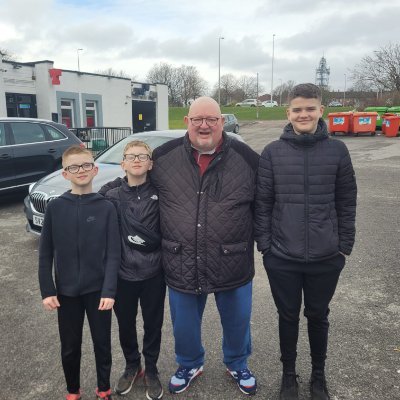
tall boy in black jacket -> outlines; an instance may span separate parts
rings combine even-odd
[[[116,393],[123,395],[128,393],[137,379],[144,374],[144,379],[146,387],[146,396],[149,400],[162,398],[163,390],[158,375],[157,362],[160,350],[166,288],[161,260],[158,192],[147,178],[148,171],[152,168],[151,149],[147,144],[141,141],[132,141],[125,146],[121,165],[127,176],[123,179],[118,179],[102,187],[99,192],[114,203],[118,213],[121,234],[122,256],[118,282],[118,290],[114,309],[118,320],[120,342],[126,362],[125,370],[115,388]],[[136,320],[139,300],[141,307],[144,325],[143,350],[145,365],[144,373],[141,366],[141,357],[138,346],[136,326]]]
[[[312,400],[325,400],[330,399],[325,380],[325,362],[327,350],[329,304],[334,294],[340,273],[345,264],[345,257],[351,253],[354,242],[357,188],[349,152],[342,141],[330,139],[322,116],[321,93],[318,87],[312,84],[300,84],[293,88],[287,113],[289,122],[280,139],[267,145],[262,153],[259,164],[255,210],[255,237],[258,248],[262,253],[272,293],[279,315],[279,334],[283,374],[280,395],[281,400],[298,400],[298,386],[295,366],[301,304],[304,295],[304,314],[308,321],[308,333],[311,351],[312,371],[310,388]]]
[[[45,310],[57,310],[61,343],[61,357],[68,390],[66,400],[77,400],[81,399],[80,388],[80,366],[82,335],[85,311],[90,325],[95,355],[98,387],[96,393],[98,399],[111,400],[110,375],[112,361],[111,356],[111,311],[116,293],[118,272],[120,264],[120,243],[117,216],[114,206],[100,195],[92,192],[92,181],[98,170],[94,163],[91,152],[78,146],[73,146],[65,151],[62,158],[64,178],[71,182],[71,190],[50,202],[47,207],[40,241],[39,258],[39,282]],[[55,284],[52,274],[54,262]]]

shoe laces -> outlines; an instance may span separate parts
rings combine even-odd
[[[189,368],[179,367],[175,374],[176,377],[180,379],[184,378],[184,377],[190,369]]]
[[[251,371],[247,368],[237,371],[237,374],[244,380],[250,379],[252,376],[252,375]]]

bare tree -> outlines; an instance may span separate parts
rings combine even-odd
[[[244,95],[244,98],[256,98],[258,93],[262,92],[263,90],[262,86],[260,85],[259,84],[257,89],[257,78],[253,76],[249,76],[243,75],[238,79],[237,84],[237,89],[241,89]]]
[[[123,70],[117,71],[110,67],[109,68],[102,70],[98,70],[94,72],[97,74],[106,75],[108,76],[124,78],[129,78],[133,80],[135,80],[135,76],[131,76],[124,71]]]
[[[369,55],[362,58],[360,63],[356,65],[356,66],[352,72],[352,78],[355,87],[377,91],[382,90],[400,92],[400,44],[395,44],[389,43],[388,45],[382,46],[379,50],[375,51],[373,55]]]
[[[182,104],[186,107],[189,103],[189,101],[201,96],[204,95],[207,89],[207,84],[204,79],[200,77],[199,73],[196,67],[192,66],[187,66],[183,65],[177,70],[177,74],[179,77],[179,91]]]
[[[147,81],[150,83],[159,83],[164,84],[168,86],[169,96],[169,103],[172,105],[178,105],[180,101],[177,80],[177,69],[170,64],[162,62],[158,63],[160,64],[155,64],[150,70],[147,75]]]
[[[3,48],[0,48],[0,54],[2,57],[3,61],[9,61],[13,62],[16,61],[16,57],[8,50]]]

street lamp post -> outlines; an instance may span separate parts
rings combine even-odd
[[[218,40],[219,44],[218,49],[218,103],[220,106],[221,98],[220,77],[220,73],[221,55],[221,40],[225,39],[223,38],[225,37],[219,37]]]
[[[347,80],[347,76],[348,75],[344,74],[344,86],[343,101],[343,106],[345,106],[346,96],[346,88]]]
[[[274,42],[275,34],[273,34],[272,47],[272,60],[271,77],[271,92],[270,96],[271,100],[271,104],[272,106],[273,96],[273,85],[274,67]]]
[[[279,94],[280,95],[279,106],[283,105],[282,104],[282,80],[283,79],[279,78],[280,83],[280,87]]]
[[[83,50],[82,48],[78,48],[77,50],[77,54],[78,68],[78,72],[80,72],[80,65],[79,52]]]

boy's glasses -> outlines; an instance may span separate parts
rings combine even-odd
[[[147,161],[151,159],[150,155],[146,154],[125,154],[123,157],[124,160],[129,161],[131,162],[136,160],[136,157],[139,161],[143,162]]]
[[[72,174],[77,174],[79,171],[81,167],[82,169],[82,170],[87,172],[92,170],[94,167],[94,163],[84,163],[80,165],[71,165],[64,168],[64,170],[69,172]]]
[[[212,127],[216,126],[217,123],[220,118],[214,117],[201,118],[199,117],[193,117],[195,118],[190,118],[191,123],[195,126],[198,127],[202,125],[203,121],[205,121],[208,127]]]

